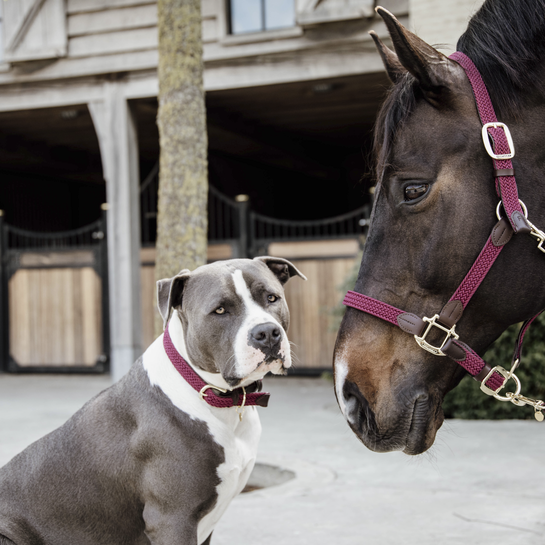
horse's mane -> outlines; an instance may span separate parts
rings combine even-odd
[[[465,33],[458,40],[457,49],[471,58],[481,74],[486,84],[496,111],[499,115],[516,114],[523,105],[519,95],[521,91],[534,90],[545,96],[545,82],[540,82],[536,70],[545,58],[545,0],[486,0],[482,7],[472,18]],[[413,111],[420,92],[414,77],[407,73],[390,91],[378,115],[376,123],[374,149],[377,162],[377,179],[381,180],[396,132]]]

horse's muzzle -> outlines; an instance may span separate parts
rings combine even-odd
[[[437,431],[442,423],[443,417],[439,401],[421,389],[413,388],[407,389],[399,393],[394,400],[380,404],[372,408],[368,401],[355,382],[346,381],[341,392],[344,398],[345,416],[351,428],[368,449],[378,452],[388,452],[398,450],[410,455],[416,455],[425,452],[433,443]]]

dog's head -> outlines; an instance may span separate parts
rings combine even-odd
[[[286,333],[289,325],[289,312],[284,296],[283,285],[294,275],[307,279],[293,264],[282,258],[258,257],[254,259],[238,259],[217,262],[202,266],[193,271],[183,270],[173,278],[161,280],[157,283],[158,305],[165,327],[173,309],[177,312],[183,327],[185,350],[192,364],[207,372],[220,373],[231,388],[261,378],[269,371],[275,374],[283,374],[291,364],[290,348]]]

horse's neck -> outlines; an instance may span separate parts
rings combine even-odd
[[[524,201],[528,208],[531,221],[537,225],[541,230],[545,230],[545,128],[544,124],[545,116],[545,98],[535,96],[526,101],[530,103],[528,108],[523,109],[517,117],[508,123],[513,133],[514,138],[515,154],[513,161],[520,199]]]

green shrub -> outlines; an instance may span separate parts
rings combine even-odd
[[[530,407],[518,407],[509,402],[501,402],[481,392],[478,383],[467,375],[455,389],[446,396],[443,405],[446,418],[481,419],[534,419],[534,410]],[[528,397],[545,400],[545,312],[535,321],[526,333],[521,362],[516,374],[522,383],[522,394]],[[515,325],[506,330],[486,353],[484,358],[488,363],[509,369],[517,335],[521,325]]]
[[[454,390],[448,393],[442,405],[446,418],[479,419],[534,419],[534,410],[530,407],[518,407],[509,402],[501,402],[481,392],[477,382],[467,375]],[[522,384],[522,394],[528,397],[545,400],[545,312],[532,325],[526,333],[521,363],[516,373]],[[509,369],[517,335],[520,327],[520,323],[505,331],[484,356],[485,361]],[[342,300],[346,291],[354,288],[361,259],[361,255],[355,262],[354,266],[339,289],[342,295],[339,304],[332,311],[332,328],[338,329],[345,310]],[[511,380],[509,386],[513,384]]]

